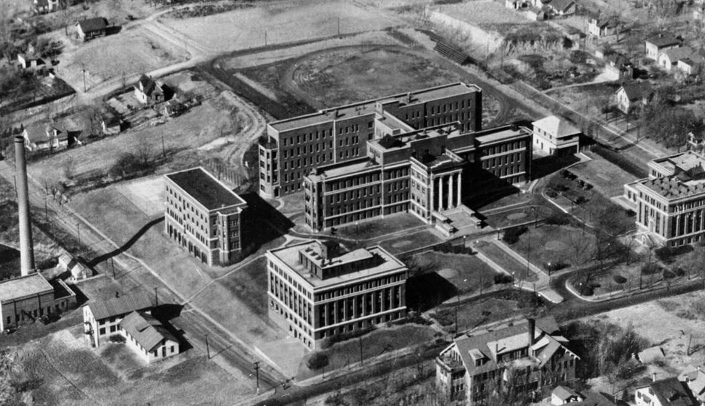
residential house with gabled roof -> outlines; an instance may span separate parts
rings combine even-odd
[[[575,14],[576,10],[576,5],[575,1],[571,0],[552,0],[549,4],[554,14],[559,16],[570,15]]]
[[[487,399],[512,387],[528,392],[553,383],[575,380],[575,367],[579,357],[567,348],[568,340],[558,334],[558,326],[553,316],[537,320],[529,319],[472,332],[455,339],[451,345],[442,351],[436,359],[436,385],[450,399],[464,399],[466,405],[475,405],[483,403]]]
[[[151,296],[145,292],[135,292],[115,297],[111,299],[91,302],[83,308],[84,330],[84,334],[86,338],[93,346],[98,347],[101,345],[101,340],[113,335],[119,334],[119,324],[125,316],[135,311],[150,312],[154,306]]]
[[[588,391],[586,394],[585,399],[579,402],[575,403],[570,403],[570,406],[617,406],[618,404],[613,400],[602,394],[598,392]]]
[[[125,317],[119,324],[121,334],[125,337],[127,346],[137,353],[145,362],[149,363],[179,354],[179,342],[169,330],[158,320],[149,314],[135,311]]]
[[[656,380],[648,384],[636,388],[635,393],[635,402],[637,406],[698,406],[697,402],[684,382],[679,381],[675,376],[660,380]]]
[[[47,150],[54,151],[70,147],[74,144],[79,142],[80,131],[70,131],[59,125],[49,125],[42,123],[35,123],[22,128],[22,135],[25,140],[25,147],[30,151],[42,151]]]
[[[635,109],[642,107],[649,103],[655,93],[649,81],[631,81],[622,83],[622,85],[616,92],[616,100],[617,108],[625,114],[628,114]]]
[[[672,68],[677,67],[678,61],[683,59],[690,58],[697,53],[690,47],[679,47],[677,48],[670,48],[663,51],[658,55],[657,60],[657,65],[662,68],[668,72],[672,71]]]
[[[558,385],[551,393],[551,404],[556,406],[563,405],[576,402],[580,402],[584,400],[583,396],[570,388],[563,386]]]
[[[44,60],[40,57],[36,55],[29,53],[25,54],[19,53],[17,56],[20,68],[23,70],[30,70],[35,71],[47,68]]]
[[[645,47],[646,57],[653,60],[657,60],[660,53],[668,49],[677,48],[682,45],[682,40],[668,33],[658,33],[660,34],[647,38],[645,41]]]
[[[59,9],[60,5],[60,0],[34,0],[34,9],[36,13],[41,14],[53,12]]]
[[[106,19],[101,17],[91,18],[82,20],[75,23],[76,28],[78,36],[84,41],[87,41],[98,37],[105,36],[108,28],[108,23]]]
[[[705,405],[705,371],[702,366],[695,367],[689,364],[682,373],[678,376],[678,380],[686,384],[694,397],[701,405]]]
[[[171,93],[166,85],[158,81],[154,81],[148,75],[142,75],[137,83],[134,87],[136,99],[145,104],[150,104],[163,102],[170,99]]]
[[[588,33],[594,36],[599,37],[607,36],[616,34],[618,28],[619,22],[617,18],[611,17],[591,17],[588,22]]]

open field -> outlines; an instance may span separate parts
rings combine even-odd
[[[138,131],[128,131],[122,134],[65,151],[30,162],[29,174],[42,183],[46,181],[52,184],[63,182],[68,183],[73,179],[101,177],[107,173],[123,154],[131,154],[144,157],[151,161],[163,159],[162,151],[166,153],[169,167],[164,170],[177,170],[198,164],[207,154],[196,151],[195,147],[206,144],[218,138],[238,133],[238,129],[248,120],[243,117],[227,95],[222,93],[219,97],[208,100],[199,106],[193,107],[190,111],[159,126],[151,126]],[[213,154],[219,151],[209,151],[207,155]]]
[[[83,71],[85,68],[85,76],[86,86],[89,90],[94,86],[111,78],[124,77],[151,71],[168,65],[189,59],[190,55],[185,50],[154,36],[150,31],[142,28],[138,28],[83,43],[78,43],[74,40],[63,39],[64,43],[70,42],[59,58],[61,62],[58,66],[58,74],[76,89],[83,90]]]
[[[412,268],[417,267],[421,269],[425,272],[435,272],[453,285],[457,290],[458,294],[463,294],[473,292],[479,292],[486,288],[491,287],[494,283],[494,277],[497,273],[495,270],[475,256],[464,254],[447,254],[428,251],[413,256],[407,263],[413,264]]]
[[[383,29],[390,26],[398,25],[400,21],[392,20],[388,16],[363,9],[350,2],[339,0],[323,3],[305,0],[284,2],[266,2],[256,7],[237,10],[199,18],[183,19],[159,18],[161,22],[214,51],[243,50],[268,45],[314,39],[342,34]]]
[[[108,344],[100,349],[93,349],[82,339],[81,325],[68,329],[12,349],[2,356],[12,359],[12,369],[8,371],[12,380],[25,385],[18,385],[28,392],[36,403],[58,405],[96,405],[141,404],[146,399],[159,399],[159,404],[202,404],[204,392],[208,394],[208,403],[217,404],[235,401],[250,392],[247,386],[234,379],[218,366],[194,350],[147,366],[122,344]]]
[[[533,22],[524,16],[524,13],[517,11],[508,9],[502,4],[496,1],[478,0],[473,1],[444,5],[440,7],[440,11],[457,19],[485,28],[489,28],[496,24],[503,23],[503,24],[522,25],[530,24],[539,25],[535,21]]]

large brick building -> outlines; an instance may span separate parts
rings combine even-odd
[[[322,165],[337,164],[355,160],[367,156],[367,142],[388,133],[398,134],[402,132],[453,123],[463,132],[478,131],[480,127],[482,110],[480,87],[461,83],[451,84],[323,110],[316,113],[268,123],[266,140],[259,145],[260,163],[260,194],[264,197],[278,197],[301,191],[303,187],[303,179],[312,169]]]
[[[409,130],[393,135],[388,133],[382,134],[380,138],[368,141],[366,157],[339,164],[321,166],[304,178],[306,208],[305,213],[307,226],[319,231],[330,227],[399,212],[410,212],[429,224],[433,223],[442,224],[445,219],[444,212],[462,206],[462,195],[463,173],[467,170],[476,174],[482,172],[488,177],[513,184],[529,180],[532,156],[531,131],[525,127],[506,126],[475,132],[464,132],[458,122],[416,130]],[[473,187],[482,188],[483,184],[473,183]]]
[[[380,246],[347,251],[336,243],[312,240],[267,252],[269,316],[283,328],[309,348],[319,348],[323,339],[376,324],[400,319],[406,317],[405,284],[408,274],[406,266]]]
[[[10,327],[14,327],[26,322],[32,322],[41,317],[68,310],[76,305],[76,295],[63,281],[57,278],[50,283],[38,272],[0,282],[0,331]]]
[[[705,156],[693,151],[687,151],[651,161],[649,165],[649,177],[625,185],[625,196],[634,206],[636,213],[635,219],[638,231],[648,233],[657,244],[674,246],[694,243],[705,239]]]
[[[218,265],[225,266],[239,260],[242,251],[241,214],[247,207],[246,202],[205,170],[199,167],[165,175],[166,208],[165,213],[165,232],[192,255],[210,266]]]
[[[560,329],[552,317],[536,320],[530,319],[502,327],[484,329],[476,333],[469,333],[458,338],[436,358],[436,384],[443,394],[452,399],[464,399],[466,405],[486,404],[489,397],[502,393],[512,386],[524,393],[548,385],[575,379],[575,367],[579,357],[566,347],[567,340],[557,334]]]

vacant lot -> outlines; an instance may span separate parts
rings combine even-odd
[[[184,19],[161,18],[160,21],[213,51],[241,50],[268,45],[315,39],[336,35],[383,29],[400,23],[372,10],[365,10],[350,2],[338,0],[324,3],[307,0],[281,2],[266,2],[256,8],[247,8],[200,18]]]
[[[183,48],[177,47],[155,36],[145,29],[137,28],[84,43],[77,44],[73,43],[67,44],[66,49],[59,58],[61,62],[57,73],[76,89],[83,90],[84,68],[86,85],[88,91],[94,86],[111,78],[128,77],[132,75],[146,72],[178,62],[186,60],[190,57]],[[65,43],[76,40],[62,39]]]
[[[221,96],[208,100],[201,105],[193,108],[186,114],[167,121],[164,125],[148,127],[138,131],[129,131],[118,136],[108,138],[66,151],[61,152],[30,163],[29,171],[31,176],[42,182],[47,181],[51,184],[66,183],[76,179],[100,177],[108,173],[121,156],[128,154],[146,158],[150,162],[163,160],[165,154],[169,170],[175,170],[197,165],[205,156],[211,156],[218,151],[199,152],[195,148],[218,138],[237,134],[242,122],[246,120],[231,103],[229,97]]]
[[[0,355],[12,361],[12,369],[8,371],[11,380],[20,384],[21,393],[28,393],[38,404],[67,405],[96,405],[141,404],[146,399],[159,399],[159,404],[199,404],[203,402],[203,394],[208,393],[208,401],[217,404],[234,401],[249,393],[248,388],[194,350],[148,366],[140,360],[123,344],[109,344],[98,350],[91,349],[83,340],[80,325],[68,330],[63,330]]]

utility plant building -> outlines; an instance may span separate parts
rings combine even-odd
[[[369,327],[376,324],[402,319],[406,316],[405,293],[405,284],[408,274],[406,266],[380,246],[347,251],[335,242],[313,240],[270,251],[266,255],[267,259],[269,316],[283,328],[309,348],[320,348],[322,340],[337,335]]]
[[[378,138],[389,129],[396,134],[405,131],[425,128],[452,123],[458,123],[459,129],[464,132],[479,131],[482,113],[481,90],[478,86],[461,83],[460,82],[353,104],[326,109],[315,113],[268,123],[266,140],[259,144],[260,164],[260,195],[269,198],[282,196],[301,191],[303,187],[303,179],[312,169],[322,165],[337,164],[351,161],[367,156],[367,142]]]
[[[166,206],[165,213],[165,232],[192,255],[210,266],[226,266],[240,259],[242,251],[241,213],[247,208],[246,202],[203,168],[198,167],[165,175]]]

